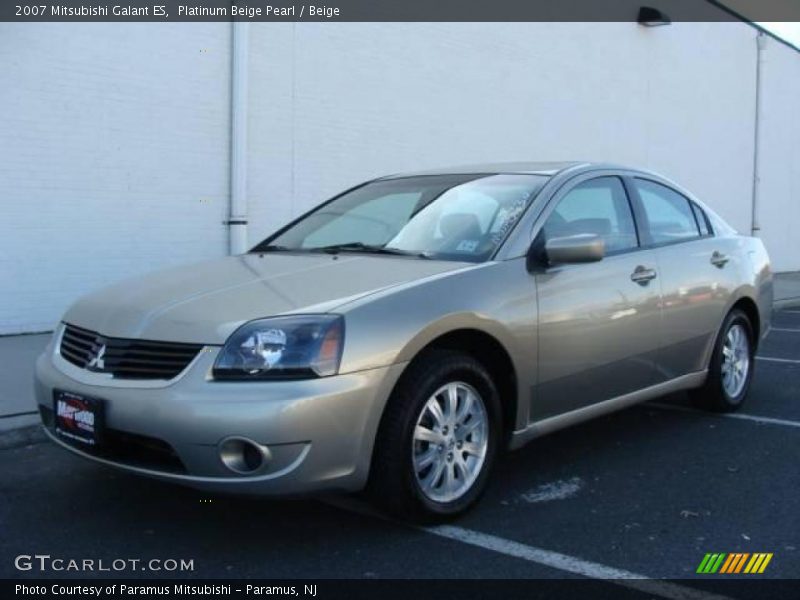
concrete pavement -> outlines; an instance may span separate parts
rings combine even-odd
[[[32,386],[34,364],[37,356],[41,353],[50,338],[50,334],[40,334],[36,335],[21,335],[0,337],[0,433],[30,425],[38,421]]]

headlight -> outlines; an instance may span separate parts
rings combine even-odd
[[[237,380],[295,378],[312,378],[333,375],[338,372],[344,337],[344,318],[337,315],[299,315],[264,319],[249,322],[242,326],[230,336],[215,362],[213,374],[216,379]]]

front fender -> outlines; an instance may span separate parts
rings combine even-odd
[[[459,330],[476,330],[493,338],[508,352],[517,375],[519,407],[527,412],[529,392],[536,379],[537,355],[537,312],[535,282],[526,269],[523,259],[484,264],[479,268],[456,272],[448,275],[359,300],[338,311],[345,315],[345,347],[340,371],[344,373],[409,362],[425,347],[442,335]]]

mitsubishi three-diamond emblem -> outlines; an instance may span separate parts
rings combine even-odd
[[[105,369],[104,357],[106,350],[106,345],[102,344],[98,349],[94,357],[90,360],[86,366],[87,369],[91,369],[100,371]]]

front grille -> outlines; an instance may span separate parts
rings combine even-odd
[[[63,358],[76,366],[94,372],[109,374],[118,379],[156,379],[169,380],[181,373],[202,349],[202,345],[131,339],[110,338],[91,331],[66,324],[59,350]]]

